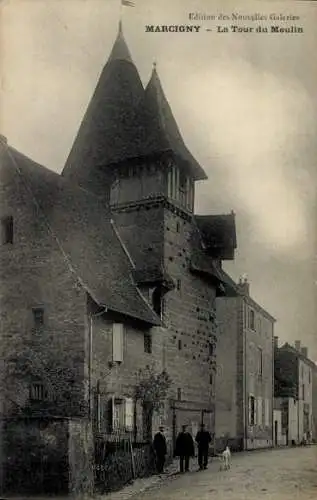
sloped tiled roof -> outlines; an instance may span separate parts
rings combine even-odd
[[[97,85],[79,129],[64,168],[62,175],[89,189],[98,194],[103,195],[105,181],[110,182],[107,176],[111,170],[111,166],[125,160],[158,155],[167,152],[173,153],[178,159],[180,165],[189,170],[195,179],[207,179],[206,173],[191,154],[185,145],[163,90],[155,68],[145,91],[142,85],[138,72],[133,62],[120,25],[118,35],[109,58],[102,72]]]
[[[207,249],[214,250],[215,252],[224,250],[228,250],[231,256],[237,245],[235,221],[235,216],[233,212],[229,214],[211,215],[196,215],[195,219],[203,240],[204,244]]]
[[[206,253],[203,247],[203,242],[201,234],[197,225],[193,225],[193,230],[191,236],[191,245],[190,268],[192,272],[207,276],[220,286],[220,288],[225,296],[236,296],[240,294],[236,283],[232,279],[217,263],[211,256]]]
[[[185,145],[181,134],[163,90],[155,67],[154,66],[151,78],[145,90],[144,97],[140,103],[138,113],[141,124],[138,140],[141,145],[140,150],[142,155],[147,155],[167,151],[171,151],[183,161],[196,180],[206,179],[207,176],[203,169],[189,151]]]
[[[298,358],[302,359],[303,361],[307,363],[315,370],[317,370],[317,366],[316,365],[312,360],[307,357],[301,352],[287,342],[280,347],[279,346],[279,351],[286,351],[295,357]]]
[[[12,148],[8,148],[8,154],[12,163],[27,186],[46,218],[48,228],[58,243],[62,252],[77,276],[97,303],[112,310],[154,325],[160,325],[160,320],[143,297],[133,281],[132,274],[133,268],[117,235],[112,224],[109,211],[101,201],[93,195],[82,189],[73,185],[61,176],[36,163]]]
[[[100,170],[103,166],[121,161],[126,158],[138,156],[137,143],[135,139],[136,119],[136,107],[143,95],[144,91],[138,72],[133,62],[120,28],[118,35],[107,63],[103,69],[97,85],[81,124],[63,171],[63,175],[88,188],[91,183],[96,190],[95,176],[100,177]]]

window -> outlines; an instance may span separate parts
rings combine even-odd
[[[133,429],[134,413],[134,403],[132,398],[126,398],[125,403],[125,426],[126,430],[131,430]]]
[[[178,350],[181,350],[182,348],[182,342],[180,338],[178,341]]]
[[[177,290],[181,290],[181,280],[179,279],[177,279]]]
[[[255,399],[253,395],[249,396],[249,424],[250,426],[254,426],[255,424]]]
[[[40,307],[34,307],[32,310],[33,314],[34,326],[36,328],[40,328],[44,323],[44,308]]]
[[[308,373],[309,375],[309,384],[311,384],[311,371],[310,368]]]
[[[144,352],[149,354],[152,353],[152,338],[151,334],[147,333],[145,333],[144,336]]]
[[[210,374],[209,379],[210,386],[211,385],[213,385],[213,374]]]
[[[33,401],[46,401],[50,399],[49,394],[49,392],[43,383],[40,382],[31,384],[30,389],[30,400]]]
[[[249,312],[249,326],[251,330],[255,331],[255,314],[254,310],[250,309]]]
[[[305,400],[305,384],[302,384],[302,399]]]
[[[8,216],[1,219],[1,242],[3,245],[6,244],[13,244],[13,218],[12,216]]]
[[[176,232],[178,232],[179,234],[180,230],[180,223],[181,222],[177,221],[176,226]]]
[[[213,356],[214,352],[214,345],[213,343],[209,343],[208,345],[209,351],[209,356]]]
[[[123,360],[123,349],[124,329],[123,324],[118,323],[114,323],[113,326],[112,333],[113,355],[113,361],[116,362],[121,363]]]
[[[263,375],[263,352],[262,348],[258,348],[258,375],[261,376]]]
[[[181,388],[178,388],[177,391],[177,397],[178,401],[181,401],[182,397]]]

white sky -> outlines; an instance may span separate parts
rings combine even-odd
[[[316,206],[317,58],[317,2],[274,1],[224,2],[213,0],[135,0],[136,8],[124,8],[123,19],[125,37],[143,82],[147,82],[155,59],[163,87],[187,145],[208,173],[209,180],[198,184],[196,195],[197,210],[201,213],[229,212],[233,208],[237,215],[238,247],[235,261],[226,267],[235,279],[245,272],[250,280],[252,297],[277,318],[276,333],[283,340],[293,341],[298,338],[308,345],[311,355],[317,359],[316,304]],[[12,145],[39,162],[56,171],[61,171],[103,65],[106,61],[116,36],[120,11],[120,0],[2,0],[1,5],[1,101],[0,130]],[[226,13],[261,14],[277,13],[300,15],[296,24],[304,27],[304,34],[222,34],[205,30],[223,22],[189,21],[188,12],[212,14]],[[144,24],[189,24],[203,24],[201,33],[145,33]],[[255,27],[258,23],[246,21],[242,24]]]

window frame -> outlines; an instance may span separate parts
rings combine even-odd
[[[152,335],[148,332],[144,332],[144,337],[143,335],[144,341],[144,353],[148,354],[152,354],[152,346],[153,348],[152,341]]]
[[[1,244],[4,245],[13,245],[14,237],[14,220],[12,215],[8,215],[1,218]]]
[[[33,308],[32,306],[33,322],[34,328],[37,329],[42,328],[45,322],[44,315],[45,310],[43,306],[34,306]]]

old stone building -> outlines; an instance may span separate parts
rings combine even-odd
[[[216,400],[216,421],[215,432],[218,447],[224,446],[224,442],[229,441],[232,447],[238,449],[251,449],[272,446],[273,392],[274,382],[273,371],[274,363],[273,338],[274,318],[250,297],[249,282],[241,280],[239,284],[234,284],[238,293],[236,297],[223,297],[217,299],[217,316],[219,323],[219,335],[217,347]]]
[[[287,343],[278,348],[278,340],[276,337],[275,342],[275,400],[282,412],[282,432],[285,437],[285,444],[299,444],[306,440],[313,440],[315,431],[313,415],[314,407],[314,377],[316,369],[316,365],[308,358],[308,351],[307,347],[302,347],[300,340],[296,341],[294,347]]]
[[[208,177],[186,147],[165,97],[155,66],[149,83],[144,89],[125,42],[120,26],[112,52],[102,72],[62,174],[55,173],[29,159],[1,139],[1,324],[3,371],[1,375],[3,437],[14,419],[9,446],[2,440],[1,459],[8,471],[8,450],[16,445],[15,436],[38,418],[56,418],[37,434],[57,443],[69,470],[70,490],[90,489],[84,482],[90,483],[92,431],[104,432],[135,427],[142,431],[144,420],[142,408],[133,403],[135,387],[138,382],[138,370],[149,366],[156,374],[167,372],[172,381],[160,419],[167,427],[171,448],[177,431],[184,422],[190,424],[194,432],[202,419],[213,433],[215,416],[214,384],[216,363],[215,348],[217,340],[216,297],[237,293],[222,268],[222,260],[233,259],[236,242],[234,214],[203,216],[194,215],[195,183]]]

